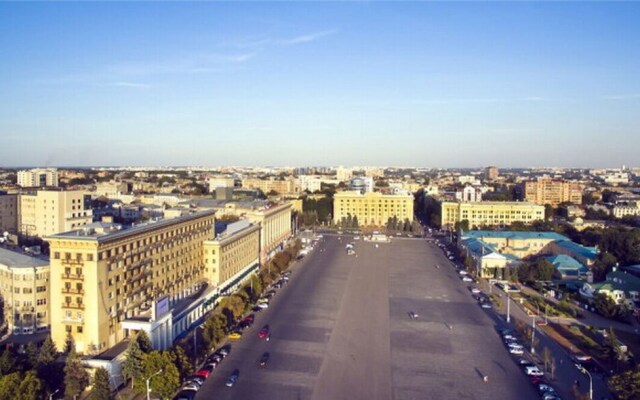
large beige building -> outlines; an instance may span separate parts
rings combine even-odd
[[[467,219],[470,228],[488,226],[506,226],[517,221],[523,222],[527,224],[537,220],[544,220],[544,206],[536,205],[531,203],[515,202],[442,202],[441,207],[441,226],[446,229],[453,229],[456,223]]]
[[[101,196],[105,196],[109,198],[115,198],[120,195],[129,193],[128,184],[125,182],[121,182],[111,181],[109,182],[100,182],[96,184],[96,195]]]
[[[117,224],[102,222],[92,224],[83,228],[48,236],[46,240],[50,243],[51,266],[50,297],[51,305],[52,337],[58,348],[62,348],[68,333],[72,334],[78,351],[88,353],[94,353],[110,348],[132,334],[128,327],[145,326],[153,331],[153,342],[165,346],[173,340],[177,321],[172,319],[170,307],[200,290],[205,283],[205,269],[203,253],[203,243],[214,238],[214,211],[203,211],[167,220],[148,223],[125,229]],[[163,321],[153,320],[150,309],[162,308],[165,312],[153,311],[158,315],[164,315]]]
[[[561,180],[557,180],[549,178],[540,178],[534,181],[527,181],[523,183],[524,187],[524,196],[526,201],[541,205],[549,205],[556,207],[561,203],[569,202],[575,204],[581,204],[583,187],[580,183]]]
[[[58,186],[58,173],[57,169],[51,168],[46,169],[42,169],[22,170],[17,172],[17,184],[22,187],[40,187],[51,186],[53,187]]]
[[[16,233],[18,230],[18,194],[0,194],[0,236],[4,232]]]
[[[50,313],[49,308],[49,261],[8,250],[0,247],[0,296],[3,301],[3,308],[4,321],[0,321],[0,323],[6,323],[10,332],[14,334],[28,334],[49,330]]]
[[[270,192],[274,191],[280,194],[294,193],[298,191],[294,180],[290,179],[284,180],[277,180],[271,179],[267,180],[254,178],[247,178],[242,180],[242,187],[252,189],[260,189],[263,193],[267,194]]]
[[[363,194],[356,191],[345,191],[334,194],[334,221],[336,224],[341,222],[343,218],[352,217],[356,217],[360,226],[385,226],[390,218],[396,217],[400,221],[408,220],[412,222],[414,217],[413,208],[413,196],[409,194],[387,195],[377,192],[368,192]]]
[[[92,222],[92,211],[90,207],[85,201],[84,191],[39,190],[36,193],[20,194],[19,199],[18,230],[24,235],[41,237],[71,230]]]
[[[227,292],[242,281],[250,273],[257,270],[259,266],[260,242],[260,227],[245,220],[242,220],[229,225],[225,231],[218,235],[212,240],[204,241],[205,276],[211,285]]]

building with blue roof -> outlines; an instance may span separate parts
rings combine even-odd
[[[479,276],[487,278],[504,278],[506,268],[520,266],[521,260],[541,255],[552,256],[563,256],[550,261],[559,267],[558,272],[567,278],[584,276],[597,257],[597,249],[583,246],[573,242],[565,236],[555,232],[505,231],[491,231],[481,230],[461,233],[459,244],[462,252],[470,258]]]

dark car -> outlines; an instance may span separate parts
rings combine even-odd
[[[259,339],[263,339],[268,337],[270,333],[270,329],[269,325],[265,325],[258,333],[258,337]]]
[[[254,313],[258,313],[262,311],[262,308],[257,306],[254,306],[252,309],[252,310]]]
[[[270,353],[268,352],[264,352],[258,361],[259,366],[264,367],[266,366],[270,357]]]
[[[239,377],[239,370],[237,369],[236,368],[228,378],[225,384],[228,387],[233,387],[237,381]]]
[[[193,400],[195,397],[197,392],[192,390],[182,390],[172,399],[175,400]]]

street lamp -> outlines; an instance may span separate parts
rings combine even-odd
[[[532,355],[535,354],[535,349],[534,345],[535,339],[536,326],[535,323],[537,314],[533,314],[535,315],[532,315],[532,329],[531,348],[531,353]]]
[[[53,400],[53,396],[62,389],[60,389],[60,388],[58,389],[51,394],[49,396],[49,400]]]
[[[589,390],[589,399],[592,400],[593,400],[593,394],[592,381],[592,377],[588,370],[584,367],[582,366],[578,366],[580,367],[577,367],[580,372],[587,375],[589,378],[590,383]]]
[[[146,380],[147,398],[147,400],[150,400],[150,391],[151,393],[150,384],[150,380],[155,376],[163,372],[163,369],[160,369],[160,370],[152,375],[148,378]]]
[[[506,292],[507,296],[507,315],[506,322],[509,323],[510,323],[510,296],[508,291]]]

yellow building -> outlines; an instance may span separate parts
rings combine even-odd
[[[408,220],[413,222],[413,196],[409,194],[403,195],[387,195],[377,192],[368,192],[363,194],[355,191],[345,191],[334,194],[334,222],[337,224],[349,216],[356,217],[360,226],[385,226],[390,218],[396,217],[400,221]]]
[[[517,221],[528,224],[534,221],[544,219],[544,207],[530,203],[516,202],[442,202],[441,207],[441,226],[445,229],[453,229],[456,223],[465,220],[469,221],[469,227],[498,226],[505,226]]]
[[[14,194],[9,194],[1,195],[0,193],[0,236],[3,232],[7,231],[15,234],[18,230],[18,195]]]
[[[204,211],[171,219],[147,223],[124,229],[121,225],[105,222],[95,223],[80,229],[48,236],[46,240],[50,243],[51,267],[50,293],[51,305],[52,337],[58,348],[62,348],[68,333],[72,334],[78,351],[88,353],[94,353],[110,348],[130,335],[130,331],[122,326],[129,321],[151,323],[150,329],[160,332],[161,337],[153,336],[153,343],[162,343],[161,348],[173,339],[175,332],[171,333],[171,321],[161,322],[167,326],[159,326],[151,313],[158,299],[169,299],[161,307],[166,310],[179,301],[199,291],[204,284],[203,241],[214,238],[214,211]],[[167,319],[171,318],[172,312],[168,312]]]
[[[575,204],[581,204],[583,188],[580,183],[560,180],[556,180],[549,178],[539,178],[535,181],[528,181],[524,182],[524,196],[527,201],[537,204],[542,205],[548,204],[556,208],[561,203],[569,202]]]
[[[257,270],[259,266],[260,244],[260,227],[245,220],[229,224],[227,229],[212,240],[204,241],[205,276],[212,286],[218,288],[223,292],[228,292],[248,277],[250,273]]]
[[[272,191],[274,191],[280,194],[294,193],[297,192],[296,188],[295,181],[291,179],[285,180],[279,180],[269,179],[269,180],[253,178],[247,178],[242,180],[242,187],[252,189],[260,189],[263,193],[267,194]]]
[[[85,195],[83,191],[39,190],[33,193],[19,194],[18,223],[18,228],[21,233],[27,236],[36,236],[41,237],[74,229],[92,222],[92,211],[89,204],[85,203]]]
[[[12,334],[29,334],[49,330],[49,272],[50,268],[47,260],[0,248],[0,296],[3,300],[3,314],[9,330]]]

